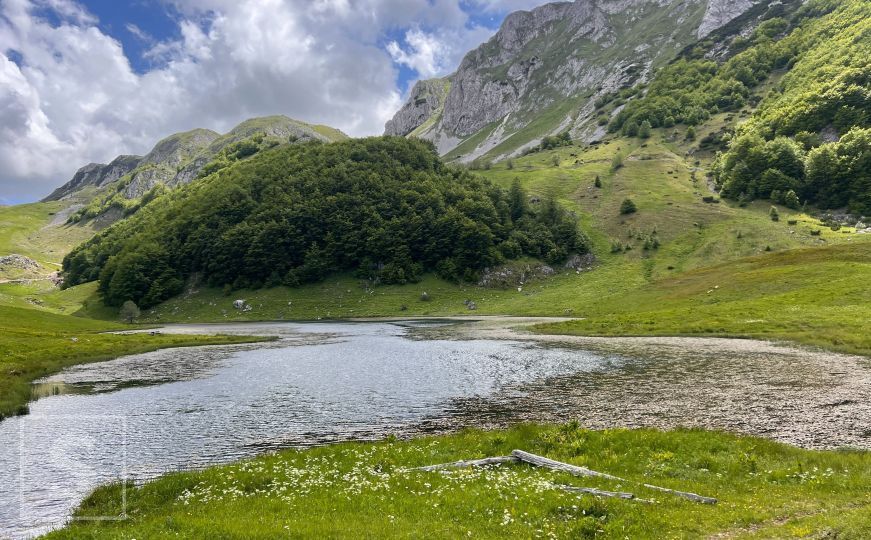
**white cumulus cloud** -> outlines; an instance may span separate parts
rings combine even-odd
[[[89,162],[105,162],[122,153],[146,153],[157,140],[171,133],[201,127],[223,131],[252,116],[283,114],[305,121],[330,125],[356,136],[380,133],[386,120],[400,107],[405,88],[398,88],[397,65],[405,65],[424,77],[445,75],[455,68],[464,52],[488,38],[492,30],[474,25],[464,7],[488,13],[515,7],[515,0],[351,0],[166,0],[179,15],[177,40],[154,43],[146,56],[154,67],[142,74],[133,70],[120,42],[100,30],[97,19],[75,0],[0,0],[0,203],[37,199],[69,179],[78,167]],[[149,37],[131,20],[125,30],[147,41]],[[385,35],[404,35],[402,42],[384,39]]]

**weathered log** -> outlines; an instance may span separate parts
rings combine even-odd
[[[412,471],[432,471],[478,467],[508,463],[518,463],[520,460],[512,456],[502,456],[473,460],[467,460],[441,464],[432,465],[408,469]]]
[[[610,497],[631,500],[637,499],[633,493],[616,492],[601,490],[594,488],[590,488],[565,485],[557,485],[556,487],[564,491],[578,493],[582,493],[605,497]]]
[[[630,482],[625,479],[579,466],[557,461],[520,450],[513,450],[510,456],[504,456],[454,462],[407,469],[411,471],[434,471],[475,467],[523,462],[536,466],[567,473],[575,476],[586,477],[594,477],[623,482]],[[693,493],[680,491],[649,484],[640,484],[647,488],[670,494],[700,503],[713,505],[718,503],[717,499],[703,496]],[[567,486],[557,486],[567,491],[572,491],[604,496],[636,500],[644,502],[653,502],[643,499],[637,499],[633,494],[600,490],[593,488],[586,488]],[[640,482],[631,482],[636,484]]]
[[[714,505],[718,503],[718,499],[714,498],[702,496],[694,493],[684,492],[647,484],[642,484],[647,488],[675,495],[698,503]]]
[[[625,482],[624,479],[604,473],[598,472],[587,468],[556,461],[520,450],[514,450],[511,455],[521,461],[537,466],[568,473],[575,476],[588,477],[596,477]]]
[[[612,480],[624,482],[629,482],[629,481],[618,477],[586,468],[560,462],[519,450],[514,450],[511,455],[526,463],[568,473],[577,476],[606,478]],[[645,487],[670,494],[704,504],[717,504],[717,499],[703,496],[694,493],[684,492],[647,484],[641,484]]]

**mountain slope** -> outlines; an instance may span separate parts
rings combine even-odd
[[[419,136],[435,142],[441,153],[449,158],[467,162],[484,155],[498,157],[516,153],[535,144],[545,135],[570,129],[575,138],[592,140],[602,135],[593,113],[593,104],[598,97],[647,81],[654,70],[668,62],[700,36],[706,36],[756,5],[755,1],[728,2],[717,0],[579,0],[545,5],[528,12],[516,12],[507,17],[498,33],[489,41],[466,56],[457,71],[445,81],[422,82],[412,92],[410,100],[387,126],[386,134]],[[446,88],[450,85],[443,106],[430,106],[431,88]]]
[[[108,164],[102,164],[92,163],[79,169],[69,182],[58,188],[43,200],[43,202],[56,201],[64,199],[79,191],[91,186],[101,188],[116,181],[134,170],[141,162],[143,158],[139,156],[126,155],[118,157]]]
[[[159,185],[174,187],[188,183],[197,178],[202,169],[228,147],[256,136],[267,137],[276,142],[304,142],[312,140],[331,142],[347,138],[344,134],[331,128],[307,124],[282,116],[274,116],[247,120],[225,135],[209,130],[199,129],[170,136],[160,141],[146,157],[130,156],[120,156],[107,165],[91,164],[79,170],[71,181],[56,190],[43,201],[50,201],[66,199],[87,188],[98,188],[102,194],[118,195],[117,199],[133,200],[141,197]],[[105,204],[101,212],[107,209]]]

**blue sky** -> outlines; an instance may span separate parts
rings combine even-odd
[[[135,0],[127,2],[112,0],[86,0],[81,3],[98,19],[98,26],[102,32],[113,37],[120,42],[134,70],[139,73],[143,73],[154,67],[154,62],[145,59],[144,56],[157,42],[178,39],[180,35],[177,22],[179,15],[172,5],[154,0]]]
[[[456,68],[464,54],[492,36],[508,12],[540,5],[545,0],[131,0],[0,0],[0,205],[35,200],[71,178],[78,168],[90,162],[107,162],[120,154],[144,154],[165,135],[200,127],[224,132],[249,117],[277,114],[336,127],[353,136],[381,134],[385,122],[398,110],[412,83],[421,78],[447,75]]]

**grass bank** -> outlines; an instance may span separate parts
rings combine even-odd
[[[255,341],[255,338],[218,336],[138,335],[115,335],[102,332],[121,329],[121,325],[47,313],[34,310],[0,306],[0,413],[0,417],[27,413],[27,403],[31,398],[31,382],[71,365],[105,360],[125,355],[147,352],[163,348],[236,343]]]
[[[754,438],[691,430],[664,433],[650,430],[590,432],[574,426],[526,426],[498,432],[469,431],[453,436],[362,444],[343,444],[303,451],[288,451],[202,472],[175,474],[127,491],[127,520],[118,522],[76,522],[47,538],[280,538],[498,538],[832,538],[855,539],[871,537],[871,454],[856,452],[812,452]],[[577,478],[520,465],[440,473],[404,471],[409,467],[506,454],[515,447],[620,476],[629,482]],[[109,486],[97,490],[79,508],[77,517],[114,516],[120,514],[121,487]],[[654,503],[571,494],[554,487],[555,483],[631,492]],[[642,482],[718,497],[717,506],[702,505],[641,487]]]
[[[684,335],[785,340],[847,353],[871,355],[871,335],[865,330],[871,315],[871,242],[860,242],[759,254],[662,278],[644,279],[641,275],[645,261],[604,259],[594,271],[586,273],[564,272],[553,277],[525,284],[522,289],[494,289],[449,283],[430,276],[416,285],[367,287],[351,277],[333,277],[324,282],[295,289],[279,288],[256,291],[235,291],[228,297],[218,290],[202,288],[172,300],[144,313],[145,320],[155,323],[209,321],[333,319],[365,317],[440,316],[466,315],[569,316],[584,320],[538,326],[541,333],[605,336],[649,335]],[[246,299],[252,310],[244,312],[233,308],[234,299]],[[473,300],[478,308],[473,313],[466,306],[466,300]]]
[[[580,312],[587,319],[537,326],[537,330],[543,333],[604,336],[627,335],[696,335],[787,340],[837,351],[871,356],[871,338],[867,331],[867,322],[871,316],[871,245],[865,243],[796,250],[753,257],[729,263],[688,272],[676,277],[653,282],[632,290],[610,296]]]

